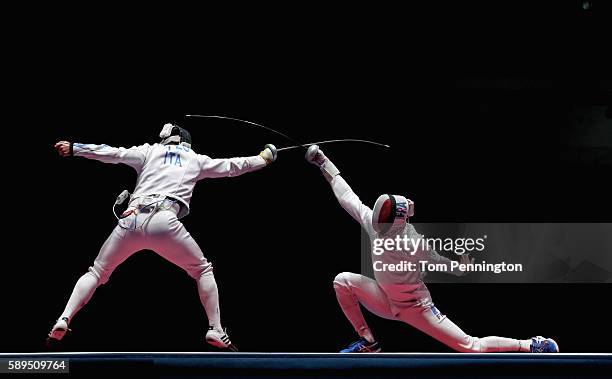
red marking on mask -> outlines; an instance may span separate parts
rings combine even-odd
[[[380,211],[378,219],[378,223],[391,223],[393,222],[393,218],[394,210],[392,209],[392,205],[391,200],[387,199],[388,200],[385,200],[380,210]]]

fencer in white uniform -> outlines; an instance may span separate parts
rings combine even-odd
[[[209,328],[205,338],[208,343],[216,347],[236,350],[222,326],[220,317],[218,292],[212,266],[190,234],[179,220],[189,213],[189,205],[195,185],[200,180],[208,178],[231,177],[261,169],[275,160],[277,155],[274,145],[266,145],[263,151],[257,156],[222,159],[215,159],[196,153],[191,147],[191,137],[186,130],[174,124],[165,124],[160,134],[161,142],[152,145],[146,144],[129,148],[117,148],[104,145],[83,144],[60,141],[55,146],[60,155],[82,157],[108,163],[123,163],[135,169],[137,174],[136,185],[126,210],[121,214],[117,225],[101,248],[92,266],[77,282],[64,310],[48,335],[47,343],[55,343],[63,338],[73,317],[91,298],[97,287],[107,282],[115,268],[133,254],[144,249],[151,250],[185,270],[196,281],[200,299],[209,321]]]
[[[372,254],[372,262],[380,262],[374,271],[375,280],[359,274],[344,272],[337,275],[332,283],[340,306],[360,338],[341,351],[346,353],[379,352],[381,349],[363,316],[360,304],[373,313],[382,318],[402,321],[416,328],[459,352],[559,352],[558,346],[554,340],[538,336],[524,340],[493,336],[478,338],[467,334],[434,306],[428,289],[423,281],[424,274],[420,269],[419,261],[446,264],[436,266],[451,268],[450,260],[431,250],[419,248],[409,254],[405,251],[392,248],[381,254]],[[333,191],[341,206],[356,220],[360,223],[370,237],[371,242],[378,238],[394,238],[398,236],[405,236],[416,241],[421,237],[408,221],[414,213],[414,203],[402,195],[381,195],[376,202],[373,210],[364,204],[340,175],[336,167],[317,146],[313,144],[307,151],[306,158],[309,162],[319,166],[324,176],[331,185]],[[402,261],[416,263],[413,270],[396,271],[379,269],[385,265],[396,267]],[[471,263],[467,255],[463,255],[460,263]],[[460,276],[465,273],[456,269],[448,273]]]

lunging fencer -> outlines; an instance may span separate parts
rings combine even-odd
[[[116,267],[137,251],[145,249],[151,250],[185,270],[196,281],[200,299],[208,319],[209,325],[205,338],[206,342],[216,347],[237,350],[230,340],[221,323],[218,292],[212,265],[205,257],[199,246],[179,220],[189,213],[189,205],[195,185],[200,180],[207,178],[232,177],[260,169],[276,160],[277,154],[275,146],[268,144],[259,155],[224,159],[215,159],[196,153],[191,147],[191,137],[187,130],[175,124],[165,124],[160,134],[161,142],[150,145],[145,144],[128,148],[60,141],[54,145],[61,156],[74,156],[97,160],[106,163],[123,163],[137,170],[137,178],[135,188],[129,200],[127,209],[118,217],[119,222],[101,248],[91,267],[77,282],[64,310],[48,335],[47,342],[51,344],[62,339],[75,315],[91,298],[98,287],[107,282]]]
[[[381,348],[364,318],[360,305],[376,315],[386,319],[402,321],[414,327],[459,352],[487,353],[492,352],[534,352],[553,353],[559,351],[557,343],[550,338],[536,337],[523,340],[493,336],[478,338],[467,334],[434,306],[428,289],[423,281],[423,274],[419,262],[426,261],[445,264],[446,268],[452,268],[450,260],[420,244],[408,254],[403,250],[393,247],[379,255],[372,254],[372,262],[379,262],[378,270],[374,270],[375,280],[359,274],[346,272],[338,274],[332,282],[340,307],[360,338],[340,352],[347,353],[357,353],[380,352]],[[409,222],[409,217],[414,215],[414,203],[402,195],[382,195],[377,199],[373,210],[364,205],[342,177],[336,167],[317,145],[312,145],[307,150],[306,159],[320,168],[321,172],[330,184],[339,204],[366,230],[371,242],[378,238],[393,239],[406,237],[416,242],[422,237]],[[397,271],[381,270],[380,267],[396,266],[412,261],[414,270]],[[449,269],[448,273],[462,276],[463,271]],[[462,255],[461,263],[471,263],[467,255]]]

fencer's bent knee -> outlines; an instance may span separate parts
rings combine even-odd
[[[94,262],[94,266],[89,267],[88,274],[90,274],[96,278],[98,286],[106,283],[109,279],[111,272],[108,270],[106,270]]]
[[[199,275],[195,278],[196,280],[202,277],[213,277],[214,279],[214,274],[212,269],[212,265],[209,265],[207,268],[199,271]]]
[[[213,267],[211,263],[209,262],[205,262],[207,263],[199,265],[196,267],[188,267],[184,268],[187,273],[194,279],[197,281],[198,280],[202,277],[204,276],[213,275]]]
[[[349,279],[352,274],[353,273],[347,272],[342,272],[338,274],[335,276],[333,283],[334,288],[343,287],[349,287]]]
[[[101,277],[94,267],[89,267],[88,272],[86,272],[86,275],[90,275],[96,279],[96,287],[106,283],[101,281]],[[108,281],[108,278],[105,280]]]

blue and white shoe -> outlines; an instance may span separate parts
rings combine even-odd
[[[352,343],[346,348],[340,351],[340,353],[377,353],[382,351],[378,342],[369,343],[365,338],[360,338],[360,339]]]
[[[545,338],[541,336],[537,336],[532,338],[532,342],[530,346],[530,352],[535,353],[558,353],[559,349],[558,345],[553,339],[549,338]]]

